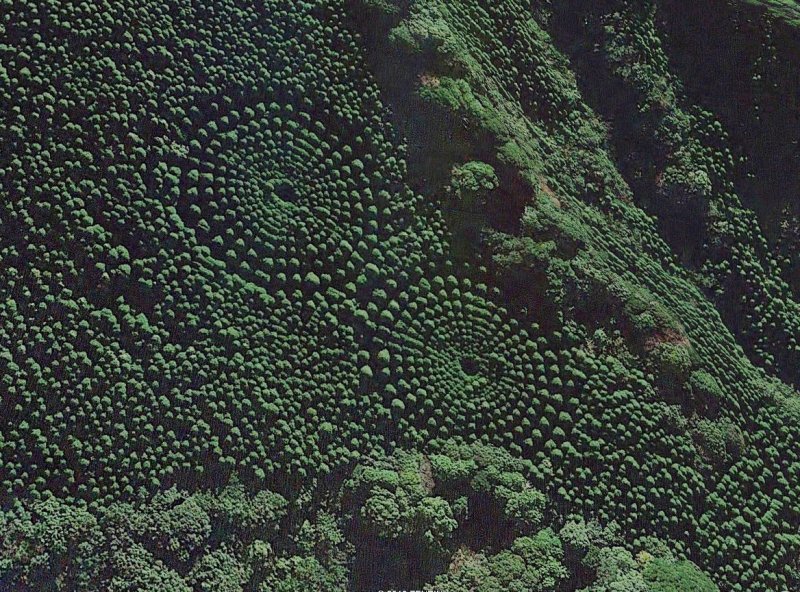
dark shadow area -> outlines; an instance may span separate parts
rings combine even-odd
[[[398,541],[386,541],[373,536],[358,541],[357,550],[352,567],[351,589],[355,592],[373,592],[377,590],[406,590],[421,589],[436,574],[446,570],[447,566],[445,562],[436,562],[432,564],[429,558],[424,557],[419,546],[409,539]]]
[[[446,572],[455,551],[461,548],[492,555],[511,547],[516,534],[512,523],[505,519],[495,500],[488,494],[473,492],[469,497],[469,514],[454,533],[452,540],[442,554],[428,550],[422,540],[410,534],[393,541],[386,540],[360,530],[357,524],[351,524],[350,540],[357,541],[356,552],[352,567],[351,589],[355,592],[373,592],[377,590],[410,590],[421,589],[428,583],[432,582],[436,575]],[[434,495],[445,494],[434,490]],[[453,491],[448,491],[448,497],[452,497]]]
[[[505,519],[501,510],[496,503],[489,495],[479,493],[469,496],[469,502],[470,514],[455,534],[454,548],[464,547],[490,555],[498,553],[503,550],[511,547],[515,538],[515,531],[512,523]]]
[[[479,360],[475,358],[471,357],[463,357],[460,361],[461,368],[464,373],[471,376],[476,375],[479,371]]]
[[[681,79],[689,98],[715,114],[730,135],[734,156],[744,155],[747,162],[736,170],[735,186],[745,205],[756,213],[770,243],[793,260],[787,278],[795,294],[800,293],[800,241],[797,236],[786,236],[785,218],[800,216],[800,62],[800,31],[791,25],[765,16],[764,8],[721,0],[708,0],[702,3],[685,0],[665,0],[660,3],[657,18],[671,66]]]
[[[652,133],[663,113],[639,111],[638,105],[641,99],[634,88],[612,73],[602,51],[604,43],[601,16],[611,10],[614,3],[606,1],[588,3],[579,0],[560,1],[554,8],[549,29],[558,48],[567,55],[576,74],[581,92],[588,105],[610,125],[610,150],[617,167],[632,190],[638,205],[656,217],[659,232],[687,266],[696,267],[702,262],[705,233],[705,216],[708,206],[703,199],[684,199],[680,196],[666,195],[660,189],[660,183],[670,155]]]
[[[533,197],[533,191],[515,168],[497,159],[498,147],[496,139],[466,113],[458,113],[421,97],[418,91],[421,85],[435,85],[441,77],[461,78],[464,74],[444,60],[433,50],[413,51],[390,41],[390,32],[405,16],[407,4],[393,15],[366,6],[360,0],[350,0],[348,11],[351,29],[359,32],[369,68],[377,80],[383,103],[390,108],[393,127],[398,133],[397,141],[407,141],[408,182],[413,190],[427,197],[430,204],[441,209],[451,235],[452,254],[458,261],[482,261],[486,253],[482,230],[488,228],[519,235],[524,209]],[[479,161],[492,165],[500,184],[488,197],[486,204],[471,209],[446,198],[446,192],[454,166],[471,161]]]

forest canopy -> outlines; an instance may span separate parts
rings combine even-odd
[[[283,592],[380,589],[772,592],[800,588],[800,206],[800,126],[794,97],[800,93],[800,10],[794,0],[453,0],[212,0],[59,2],[5,0],[0,3],[0,553],[0,590],[45,591]]]

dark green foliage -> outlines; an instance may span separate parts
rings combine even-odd
[[[260,590],[280,592],[304,592],[309,590],[334,592],[347,590],[346,582],[339,573],[332,573],[328,570],[314,557],[293,556],[291,557],[278,559],[273,567],[273,571],[261,585]]]
[[[692,428],[692,434],[699,452],[704,459],[712,464],[720,466],[732,463],[740,458],[746,443],[741,429],[728,419],[719,420],[699,419]]]
[[[671,29],[682,26],[677,0],[417,1],[367,0],[41,3],[21,0],[0,8],[0,485],[0,590],[346,590],[359,578],[368,550],[389,558],[398,589],[433,581],[452,589],[554,589],[566,582],[593,590],[715,589],[686,558],[699,564],[724,590],[764,592],[800,586],[798,398],[791,385],[800,382],[800,317],[789,207],[776,243],[774,223],[754,201],[724,116],[683,87],[687,67]],[[758,32],[745,85],[763,106],[783,110],[770,96],[796,73],[775,19],[795,21],[793,4],[774,0],[762,11],[740,13]],[[781,159],[766,151],[752,163],[757,182]],[[772,124],[790,117],[752,108]]]

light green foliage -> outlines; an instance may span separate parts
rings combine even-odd
[[[453,168],[449,189],[452,196],[457,199],[462,207],[473,208],[485,207],[488,194],[499,187],[499,181],[492,165],[477,161],[471,161]]]
[[[56,499],[52,498],[32,505],[30,509],[16,507],[0,514],[0,580],[8,585],[25,583],[39,590],[91,590],[93,580],[100,572],[104,560],[103,535],[95,517],[84,509],[73,506]]]
[[[578,556],[581,560],[596,548],[613,546],[622,539],[616,522],[606,526],[602,526],[593,520],[588,522],[577,516],[570,516],[566,520],[564,525],[559,532],[559,536],[569,550]]]
[[[432,18],[427,14],[416,13],[411,19],[405,20],[390,32],[389,41],[401,44],[416,52],[440,52],[444,55],[452,55],[456,50],[454,38],[446,20],[439,18]]]
[[[54,590],[98,592],[102,590],[239,591],[349,590],[354,586],[384,585],[379,582],[368,582],[352,570],[356,550],[372,534],[385,541],[400,543],[396,550],[412,551],[426,567],[418,575],[434,579],[437,589],[454,590],[459,586],[477,590],[556,590],[569,578],[581,578],[588,568],[596,577],[596,585],[617,581],[646,562],[633,562],[628,552],[612,545],[617,539],[616,530],[571,517],[558,535],[546,523],[552,514],[545,496],[527,484],[528,465],[499,448],[446,442],[440,453],[429,456],[398,450],[391,456],[358,464],[344,484],[342,492],[330,492],[345,505],[313,514],[304,509],[302,523],[284,519],[285,501],[269,491],[245,492],[237,481],[218,490],[192,493],[172,488],[137,503],[116,503],[96,515],[53,499],[3,513],[0,518],[4,531],[0,559],[0,574],[10,586],[33,585],[38,590]],[[674,572],[671,562],[645,573],[652,581],[677,586],[703,579],[695,567],[683,561]],[[642,539],[653,554],[639,554],[649,560],[673,558],[663,542]],[[491,554],[487,549],[505,539],[507,533],[516,534]],[[395,504],[394,511],[387,512],[385,498]],[[493,521],[488,531],[483,528],[488,518]],[[370,559],[374,549],[361,549]],[[279,530],[273,522],[279,520],[285,526]]]
[[[385,14],[394,15],[399,14],[400,8],[396,0],[362,0],[364,6],[368,8],[377,9]]]
[[[675,207],[694,207],[693,201],[707,199],[712,191],[712,184],[707,172],[700,170],[682,170],[679,165],[673,165],[666,168],[661,180],[663,193],[666,198],[675,200]]]
[[[653,349],[650,354],[660,373],[667,377],[680,383],[687,378],[692,367],[692,357],[690,348],[686,344],[676,343],[658,343]]]
[[[446,592],[456,592],[460,590],[473,590],[477,592],[489,592],[495,590],[506,590],[512,592],[520,592],[534,590],[543,592],[554,591],[567,577],[567,570],[563,563],[563,552],[560,541],[550,529],[545,529],[530,537],[517,538],[509,549],[488,557],[482,554],[473,554],[462,552],[462,556],[454,562],[455,566],[447,574],[440,576],[428,587]]]
[[[766,8],[779,18],[784,19],[790,24],[795,27],[800,26],[800,8],[796,0],[744,0],[746,3]]]
[[[440,554],[451,541],[451,536],[459,524],[454,518],[452,509],[446,499],[434,495],[424,473],[427,460],[418,454],[399,452],[393,458],[382,460],[379,466],[359,465],[355,470],[352,477],[345,485],[352,498],[354,509],[360,519],[360,526],[365,532],[386,540],[409,538],[416,541],[431,554]]]
[[[249,579],[250,575],[245,567],[239,563],[238,559],[223,547],[205,555],[196,562],[188,576],[188,580],[194,589],[204,592],[243,592],[243,587]]]
[[[345,504],[353,517],[354,536],[362,545],[360,553],[369,563],[379,561],[388,583],[395,577],[423,581],[433,577],[454,561],[460,547],[472,545],[476,550],[512,535],[533,536],[545,526],[548,501],[545,495],[530,485],[530,467],[501,449],[483,445],[461,445],[454,441],[444,442],[439,453],[427,455],[397,451],[390,456],[363,463],[355,468],[351,477],[345,484]],[[515,557],[522,554],[524,538],[516,538],[519,545],[514,554],[499,556],[499,560],[535,564],[534,557]],[[514,574],[502,577],[531,581],[532,575],[522,576],[525,569],[518,565]],[[536,535],[536,544],[544,549],[551,540],[541,533]],[[381,580],[365,582],[355,579],[358,586],[384,585]],[[559,578],[543,567],[542,580]],[[412,563],[410,567],[397,563],[407,555]]]
[[[499,186],[499,180],[493,167],[486,163],[478,161],[472,161],[452,167],[450,182],[446,189],[447,195],[446,203],[443,208],[454,236],[463,236],[471,239],[468,249],[474,252],[475,244],[479,242],[474,235],[481,231],[485,227],[490,214],[490,210],[504,207],[500,200],[494,199],[492,194]]]
[[[719,420],[699,419],[692,428],[692,434],[701,455],[708,462],[717,466],[729,464],[739,459],[746,444],[743,433],[739,427],[727,419]]]
[[[547,264],[556,256],[557,244],[553,241],[536,242],[530,237],[517,237],[498,232],[490,232],[488,236],[488,241],[492,245],[493,261],[499,268],[508,272],[538,267],[546,270]]]
[[[435,84],[423,85],[420,89],[420,96],[428,100],[434,101],[455,112],[478,117],[482,112],[482,108],[467,81],[461,78],[454,78],[445,76],[439,78]]]
[[[57,590],[67,592],[135,591],[195,592],[203,590],[237,592],[263,586],[279,586],[320,585],[327,590],[345,590],[348,577],[347,566],[352,550],[333,515],[321,513],[290,532],[278,528],[278,521],[284,517],[286,503],[281,496],[267,491],[247,494],[237,482],[217,492],[188,493],[174,488],[157,494],[143,503],[116,503],[96,514],[52,498],[29,507],[19,506],[0,515],[3,532],[0,542],[0,579],[14,589]],[[281,551],[273,551],[273,543],[278,540]]]
[[[526,529],[534,529],[542,524],[543,520],[543,515],[546,499],[542,493],[533,489],[525,489],[521,491],[515,491],[508,494],[500,494],[504,496],[506,495],[504,511],[509,518],[521,525]]]
[[[333,574],[323,566],[315,557],[292,556],[292,557],[278,559],[274,567],[274,571],[265,581],[260,584],[259,592],[302,592],[313,590],[336,592],[349,590],[339,574]]]
[[[110,560],[110,568],[112,573],[109,583],[101,582],[96,591],[109,590],[109,592],[127,592],[131,591],[142,592],[149,590],[162,590],[166,592],[193,592],[192,587],[177,573],[165,565],[161,560],[157,559],[139,543],[134,543],[115,549],[112,553]]]
[[[719,590],[710,578],[689,561],[683,560],[678,561],[672,556],[664,542],[657,539],[645,538],[639,542],[647,546],[633,556],[629,550],[618,546],[600,546],[606,543],[596,527],[573,522],[562,530],[561,536],[570,541],[573,549],[588,549],[582,560],[585,566],[591,569],[592,584],[584,588],[582,592],[673,592],[694,590],[711,592]]]
[[[176,556],[185,562],[194,554],[203,549],[212,532],[212,519],[196,496],[187,497],[174,488],[155,496],[147,513],[137,514],[135,508],[120,506],[118,512],[127,512],[131,521],[130,526],[142,540],[155,543],[160,552]]]
[[[710,374],[703,370],[697,370],[692,372],[689,378],[689,386],[694,404],[700,406],[713,410],[718,409],[721,402],[725,396],[717,380]]]
[[[718,588],[707,575],[703,573],[692,563],[688,561],[670,562],[663,559],[654,559],[647,563],[643,571],[644,577],[653,592],[718,592]]]
[[[596,567],[596,581],[589,587],[583,592],[610,592],[614,591],[625,592],[648,592],[649,590],[637,563],[629,551],[620,547],[600,548],[593,557]]]
[[[500,161],[513,144],[511,163],[535,191],[548,187],[523,213],[521,234],[535,239],[556,237],[566,248],[567,259],[551,258],[545,269],[549,300],[568,304],[565,314],[574,315],[578,325],[571,339],[588,341],[598,317],[622,311],[621,333],[632,353],[649,357],[651,376],[630,379],[637,386],[652,380],[658,390],[687,403],[691,411],[692,385],[686,381],[693,371],[703,370],[721,387],[711,392],[722,397],[717,404],[694,408],[701,413],[718,414],[742,428],[743,418],[759,416],[757,433],[766,434],[784,421],[774,408],[764,409],[763,371],[749,360],[789,377],[795,371],[793,334],[798,310],[759,234],[752,213],[742,208],[731,190],[729,172],[733,162],[728,152],[714,152],[722,139],[708,112],[685,107],[681,88],[676,82],[655,25],[655,3],[621,2],[583,5],[581,18],[569,13],[577,8],[568,2],[565,15],[554,16],[586,27],[572,33],[596,35],[604,42],[599,53],[612,77],[631,90],[639,116],[630,120],[660,160],[645,165],[661,168],[632,172],[649,176],[653,192],[660,183],[697,204],[697,209],[640,202],[666,221],[659,227],[629,200],[641,198],[642,182],[631,187],[614,171],[613,156],[600,145],[586,145],[578,139],[579,121],[591,127],[593,115],[538,21],[520,21],[511,35],[503,25],[506,14],[524,12],[513,1],[478,8],[466,0],[457,7],[427,5],[424,14],[447,17],[471,67],[464,72],[465,88],[471,88],[472,120],[493,136]],[[695,531],[702,540],[723,528],[732,534],[745,514],[765,533],[782,525],[742,510],[751,504],[714,478],[699,488],[708,490],[710,505],[700,521],[684,510],[657,509],[647,521],[677,524],[690,541]],[[687,470],[678,477],[671,462],[664,470],[673,475],[660,487],[662,471],[646,476],[658,454],[620,454],[619,462],[630,468],[614,482],[624,499],[671,504],[659,491],[670,489],[673,501]],[[671,248],[684,249],[679,232],[670,235],[668,226],[689,228],[685,233],[711,242],[715,249],[680,252],[687,259],[709,257],[702,270],[718,290],[708,299]],[[546,413],[531,421],[531,437],[523,443],[542,441],[557,467],[562,457],[557,447],[563,432]],[[762,590],[794,578],[790,563],[772,556],[774,572],[747,571],[747,580]],[[616,419],[613,411],[587,423],[618,426],[614,441],[642,443],[639,429],[630,420],[638,411]],[[688,421],[672,421],[673,411],[648,403],[660,429],[669,426],[682,434],[671,450],[687,450]],[[719,552],[728,545],[718,538],[718,546],[698,545],[694,553],[717,556],[719,578],[743,572]],[[605,373],[637,361],[627,355],[625,363],[620,359],[599,359],[593,372]],[[631,531],[636,529],[631,513],[639,510],[626,503],[626,510],[600,516],[620,519]],[[683,495],[688,508],[701,480],[698,473]],[[489,255],[499,245],[501,258],[507,241],[488,241]],[[786,471],[770,461],[766,474],[781,473],[788,483]],[[607,467],[614,451],[595,441],[605,451],[601,461]],[[730,512],[725,528],[719,525],[719,511]],[[569,146],[568,150],[547,151],[551,145]],[[729,309],[727,302],[741,303],[742,308]],[[638,400],[652,396],[647,386]],[[777,494],[795,499],[795,491]],[[551,3],[552,12],[559,13],[559,3]],[[593,356],[594,345],[587,343],[586,350]],[[570,495],[566,488],[557,490],[558,495]],[[579,329],[588,320],[590,332]],[[740,339],[748,356],[735,344]],[[599,88],[600,100],[609,95]],[[621,389],[612,398],[626,396]]]
[[[277,529],[278,522],[286,514],[287,502],[280,494],[265,490],[259,491],[252,495],[248,494],[243,485],[238,480],[225,486],[218,494],[211,495],[201,494],[197,496],[197,505],[221,522],[234,528],[256,532],[263,536],[274,533]]]

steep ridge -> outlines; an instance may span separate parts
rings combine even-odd
[[[624,129],[614,136],[622,162],[621,169],[633,188],[636,201],[659,218],[661,231],[673,247],[684,252],[683,262],[692,270],[698,271],[697,282],[714,303],[753,361],[791,383],[797,382],[797,305],[790,286],[780,277],[787,273],[786,261],[771,248],[755,213],[745,208],[739,196],[741,176],[725,130],[713,114],[686,100],[680,78],[673,72],[656,27],[657,3],[610,3],[588,6],[569,2],[561,4],[552,23],[588,75],[583,78],[597,104]],[[611,79],[611,87],[604,86],[603,69]],[[632,108],[636,116],[627,116],[626,109]],[[613,97],[626,97],[623,102],[608,99]],[[595,43],[600,51],[589,50]]]
[[[609,309],[595,309],[581,317],[580,308],[585,301],[611,304],[613,310],[634,317],[652,307],[643,318],[656,318],[656,323],[639,318],[642,328],[631,322],[625,332],[631,347],[636,348],[636,329],[644,352],[660,338],[668,343],[664,349],[674,355],[682,342],[691,347],[690,360],[720,384],[737,384],[737,397],[710,411],[745,421],[757,440],[765,439],[775,425],[793,425],[779,394],[776,405],[762,374],[751,366],[722,324],[714,308],[695,285],[696,277],[682,270],[666,245],[658,240],[654,224],[623,199],[631,193],[609,165],[613,162],[602,151],[602,145],[585,145],[591,114],[581,121],[581,113],[590,113],[572,96],[566,63],[547,42],[547,36],[533,19],[512,25],[507,16],[524,8],[511,3],[503,7],[474,8],[462,3],[458,13],[438,5],[427,5],[412,13],[405,25],[409,31],[418,32],[423,44],[428,33],[445,51],[442,59],[456,61],[464,73],[462,80],[441,80],[433,89],[422,84],[419,92],[470,116],[494,134],[502,157],[516,165],[536,196],[524,213],[521,234],[534,239],[559,237],[574,246],[570,257],[549,259],[544,265],[553,265],[552,284],[564,287],[555,298],[578,306],[566,308],[576,320],[596,323]],[[697,547],[697,553],[717,568],[719,577],[734,587],[740,581],[769,590],[774,580],[792,572],[790,567],[780,576],[772,571],[740,570],[726,561],[739,561],[733,548]],[[712,483],[710,497],[713,503],[702,523],[701,541],[736,523],[731,519],[709,520],[723,511],[735,516],[750,512],[727,494],[722,502]],[[679,354],[664,358],[656,371],[658,393],[669,400],[683,391],[680,385]],[[569,157],[539,148],[548,131],[559,140],[550,143],[570,145]],[[554,88],[542,80],[525,79],[546,71],[564,72]],[[740,475],[753,459],[734,465],[721,480],[723,493],[733,475]],[[570,119],[583,124],[581,140],[570,142],[560,135],[570,133]],[[607,184],[587,183],[575,186],[575,179],[584,180],[593,169],[607,172],[593,176]],[[570,106],[568,119],[559,120],[559,100]],[[547,71],[525,61],[534,59],[549,61]],[[621,237],[644,237],[633,249]],[[578,291],[588,276],[594,291]],[[748,400],[747,381],[753,379],[754,399]],[[540,175],[549,168],[554,172],[542,184]],[[503,257],[506,253],[495,253],[489,240],[489,257]],[[736,361],[731,367],[721,360],[729,355]],[[683,181],[677,178],[674,191],[680,192]],[[564,171],[582,169],[582,173],[571,176]],[[557,190],[536,193],[543,185]],[[632,297],[647,294],[641,305]],[[648,330],[662,336],[647,339]],[[636,268],[635,280],[625,271]],[[612,280],[617,272],[625,281]],[[502,66],[512,55],[516,61]],[[765,351],[780,351],[770,345]],[[673,326],[669,319],[681,319]],[[705,513],[703,502],[697,511]]]

